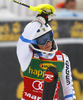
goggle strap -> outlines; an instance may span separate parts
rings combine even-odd
[[[30,45],[33,50],[34,50],[45,53],[55,53],[58,49],[58,47],[56,43],[55,46],[56,44],[56,49],[50,52],[48,51],[41,50],[36,48],[31,44]]]
[[[35,44],[37,44],[36,40],[31,40],[24,38],[21,34],[20,38],[23,42]]]

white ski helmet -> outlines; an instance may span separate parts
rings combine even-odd
[[[48,33],[54,34],[53,33],[52,29],[49,24],[45,24],[47,25],[42,25],[37,31],[30,45],[32,49],[40,52],[47,53],[53,53],[57,51],[58,49],[57,44],[55,42],[56,49],[52,51],[48,51],[40,50],[39,48],[35,48],[34,44],[38,44],[36,40],[36,39],[46,35]],[[52,36],[52,40],[55,40],[53,38]],[[43,41],[42,39],[41,43]]]
[[[34,37],[34,39],[35,39],[43,35],[44,35],[50,31],[52,31],[51,26],[50,28],[49,24],[45,24],[47,25],[42,25],[37,31]]]

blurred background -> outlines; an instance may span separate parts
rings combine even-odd
[[[9,0],[0,0],[0,100],[20,100],[22,96],[23,86],[23,77],[20,68],[16,54],[16,44],[23,30],[26,25],[27,24],[36,17],[37,13],[32,11],[27,8],[13,2]],[[81,0],[17,0],[31,6],[36,6],[39,4],[45,3],[46,4],[50,4],[54,6],[55,7],[55,11],[56,17],[50,23],[51,26],[53,30],[54,34],[55,41],[56,41],[61,51],[69,56],[71,64],[72,75],[73,79],[74,87],[76,94],[77,100],[83,100],[83,1]],[[64,100],[63,97],[62,89],[60,89],[60,95],[59,93],[60,100]]]

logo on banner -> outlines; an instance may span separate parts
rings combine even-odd
[[[52,82],[54,79],[54,74],[52,72],[48,71],[45,73],[44,81],[50,83],[48,82]]]
[[[40,68],[44,69],[45,71],[48,67],[52,66],[56,68],[57,67],[53,64],[49,63],[42,63],[41,65],[40,63]]]
[[[44,81],[41,81],[37,80],[32,83],[32,87],[36,90],[40,90],[43,91],[43,85]]]
[[[39,55],[35,53],[34,54],[34,58],[39,58]]]
[[[41,100],[42,98],[38,96],[38,97],[35,95],[30,94],[32,93],[23,92],[25,93],[25,97],[26,96],[32,100],[32,99],[35,100]]]
[[[62,55],[56,55],[57,59],[57,60],[62,61],[63,61]]]
[[[70,83],[70,79],[69,74],[70,72],[69,67],[69,63],[70,62],[66,61],[66,82],[68,86]]]

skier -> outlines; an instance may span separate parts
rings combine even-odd
[[[54,8],[50,9],[47,8],[49,7],[43,6],[39,7],[41,8],[42,12],[38,14],[38,16],[31,22],[27,25],[26,26],[18,41],[17,46],[17,56],[21,67],[22,73],[23,71],[24,87],[23,96],[21,100],[59,100],[58,93],[60,80],[63,88],[64,99],[67,100],[76,100],[75,93],[73,89],[73,84],[71,74],[71,68],[69,59],[67,55],[58,50],[58,47],[53,37],[53,32],[49,24],[48,23],[52,18],[54,15],[52,11],[54,11]],[[51,94],[52,92],[52,96]]]

